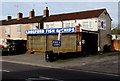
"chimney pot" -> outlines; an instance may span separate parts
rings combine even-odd
[[[11,20],[13,18],[11,16],[7,16],[7,20]]]
[[[35,16],[35,12],[33,8],[31,12],[30,10],[30,16],[29,17],[31,18]]]
[[[49,11],[47,6],[46,9],[44,11],[44,17],[48,17],[49,15]]]
[[[21,19],[23,16],[23,14],[19,12],[18,15],[18,19]]]

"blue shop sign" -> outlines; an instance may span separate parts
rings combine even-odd
[[[30,30],[26,30],[26,34],[46,34],[55,33],[59,33],[60,30],[62,30],[62,33],[71,33],[76,32],[76,28],[74,27],[68,27],[66,28],[56,28],[44,29],[40,29]]]

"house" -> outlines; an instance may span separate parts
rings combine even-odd
[[[0,44],[3,45],[7,46],[6,43],[9,42],[9,43],[14,42],[20,44],[20,43],[24,44],[22,43],[26,44],[27,40],[27,35],[25,34],[25,30],[39,29],[43,27],[42,25],[44,24],[42,22],[45,17],[41,16],[35,16],[35,12],[34,9],[32,9],[29,14],[29,17],[23,17],[23,13],[19,12],[18,15],[19,16],[15,19],[12,19],[12,16],[7,16],[7,19],[5,20],[1,20],[0,23],[1,23],[0,26]]]
[[[1,21],[2,23],[0,26],[2,33],[0,34],[2,34],[0,38],[5,39],[14,39],[12,40],[19,39],[25,39],[26,41],[27,35],[25,34],[25,30],[32,29],[36,29],[40,28],[40,24],[41,26],[40,22],[42,21],[43,17],[44,16],[34,16],[35,13],[33,9],[30,13],[30,17],[27,17],[23,18],[23,14],[22,13],[18,13],[18,18],[16,19],[11,19],[11,16],[8,16],[7,20],[3,20]]]
[[[52,46],[52,42],[53,40],[57,40],[57,35],[58,31],[56,30],[63,30],[62,35],[61,43],[62,43],[61,47],[59,47],[60,51],[59,49],[59,52],[80,52],[82,51],[86,53],[95,53],[99,51],[104,51],[104,46],[107,45],[111,45],[111,22],[112,20],[106,9],[102,9],[83,11],[80,12],[66,13],[54,15],[49,15],[49,11],[47,6],[46,10],[47,14],[46,12],[47,17],[43,20],[43,29],[35,30],[27,30],[26,33],[28,36],[28,50],[31,51],[37,51],[44,52],[47,50],[52,50],[55,52],[57,52],[58,50],[58,48],[54,47]],[[80,28],[78,32],[76,32],[76,27]],[[65,32],[66,31],[68,32]]]

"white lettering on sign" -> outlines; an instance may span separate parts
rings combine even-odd
[[[55,33],[59,33],[60,30],[62,30],[62,33],[69,33],[76,32],[76,28],[74,27],[68,27],[66,28],[58,28],[44,29],[40,29],[30,30],[26,30],[26,34],[42,34]]]

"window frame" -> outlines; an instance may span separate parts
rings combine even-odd
[[[93,28],[92,25],[92,21],[83,21],[82,24],[83,28],[88,28],[89,29]]]
[[[5,27],[5,34],[10,34],[11,30],[10,32],[10,27]]]
[[[21,33],[22,31],[22,30],[21,26],[17,26],[17,33]]]

